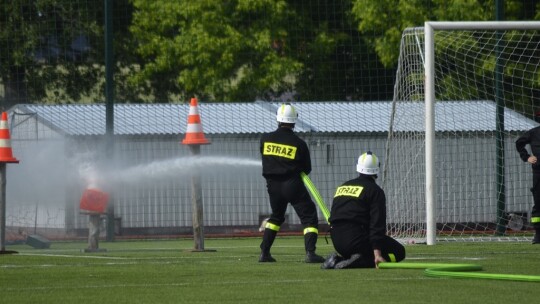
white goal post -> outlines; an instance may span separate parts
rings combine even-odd
[[[389,222],[393,225],[391,232],[395,237],[424,240],[429,245],[435,244],[440,231],[454,239],[501,239],[506,236],[510,215],[518,212],[524,221],[531,206],[530,185],[530,168],[521,162],[513,144],[518,134],[537,125],[532,118],[535,108],[540,106],[540,22],[495,21],[491,22],[425,22],[423,28],[408,29],[403,33],[396,81],[383,181],[389,201]],[[424,190],[412,185],[423,182]],[[525,227],[516,227],[522,232]],[[424,108],[418,107],[423,102]]]

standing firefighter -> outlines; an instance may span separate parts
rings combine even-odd
[[[336,253],[331,254],[322,265],[322,269],[367,268],[378,267],[379,262],[399,262],[405,258],[405,249],[399,242],[386,235],[386,203],[385,192],[375,183],[380,165],[377,156],[370,152],[365,152],[358,158],[357,169],[359,176],[344,183],[336,189],[334,197],[329,220],[331,224],[331,236]]]
[[[305,263],[322,263],[325,259],[315,253],[318,234],[318,219],[316,207],[302,181],[300,173],[310,174],[311,170],[311,160],[308,145],[293,132],[298,116],[297,110],[289,103],[280,105],[277,112],[278,129],[273,132],[264,134],[260,141],[260,151],[262,155],[262,174],[266,180],[272,214],[266,223],[262,242],[260,246],[261,250],[259,262],[273,262],[277,261],[270,255],[270,249],[281,226],[284,222],[286,210],[289,203],[293,206],[303,225],[306,255]]]
[[[531,222],[535,230],[535,234],[531,244],[540,244],[540,164],[538,161],[538,157],[540,157],[540,126],[536,127],[531,129],[518,138],[516,142],[516,148],[522,160],[531,164],[533,175],[533,186],[531,189],[534,201],[531,214]],[[540,123],[540,110],[535,113],[535,121]],[[527,149],[525,147],[526,145],[530,145],[532,155],[528,153]]]

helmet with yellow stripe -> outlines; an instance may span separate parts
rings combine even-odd
[[[368,151],[359,156],[357,164],[357,172],[361,174],[370,175],[377,175],[379,172],[380,163],[377,156],[370,151]]]
[[[298,113],[294,107],[289,103],[284,103],[278,108],[276,118],[277,122],[283,123],[294,124],[295,124],[298,118]]]

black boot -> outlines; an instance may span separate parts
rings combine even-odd
[[[308,251],[306,254],[305,258],[305,262],[308,263],[321,263],[325,262],[325,259],[321,256],[318,255],[314,252]]]
[[[321,269],[334,269],[336,264],[342,261],[344,259],[336,253],[334,252],[328,256],[321,266]]]
[[[264,231],[263,239],[260,246],[261,250],[261,253],[259,258],[259,262],[276,262],[276,260],[271,256],[270,251],[274,241],[277,234],[277,231],[276,231],[266,228]]]
[[[318,234],[313,232],[309,232],[309,233],[304,234],[305,246],[306,253],[305,260],[306,263],[322,263],[326,260],[321,256],[320,256],[315,253]]]
[[[356,264],[359,264],[359,262],[361,263],[363,259],[361,254],[354,254],[349,258],[335,264],[334,268],[337,269],[356,268]]]
[[[276,262],[276,261],[271,255],[269,252],[265,253],[265,252],[260,253],[259,262]]]
[[[532,244],[540,244],[540,228],[537,228],[535,229],[536,231],[532,241]]]

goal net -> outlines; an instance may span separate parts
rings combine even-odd
[[[520,134],[538,125],[533,114],[540,109],[540,22],[427,22],[424,27],[406,29],[402,36],[383,176],[383,185],[387,193],[389,230],[394,237],[434,244],[438,240],[529,240],[531,226],[529,221],[532,204],[532,175],[530,166],[521,161],[515,147],[515,141]]]

